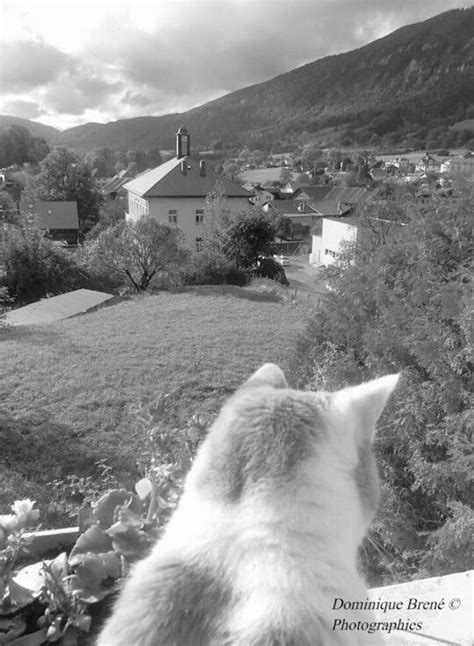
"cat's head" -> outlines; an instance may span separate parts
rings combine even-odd
[[[284,373],[274,364],[265,364],[242,385],[224,407],[212,427],[197,457],[191,478],[191,486],[199,490],[202,497],[229,505],[238,505],[245,501],[268,498],[298,502],[299,497],[324,507],[325,497],[344,514],[344,504],[358,506],[364,531],[377,506],[379,494],[378,474],[373,449],[376,422],[398,381],[398,375],[390,375],[332,393],[298,391],[289,388]]]

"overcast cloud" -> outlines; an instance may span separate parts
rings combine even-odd
[[[183,111],[229,92],[270,78],[324,56],[354,49],[383,36],[404,25],[423,20],[451,8],[470,6],[471,2],[452,0],[399,0],[395,3],[383,0],[180,0],[153,3],[95,1],[51,3],[38,0],[31,2],[0,0],[3,29],[0,38],[0,112],[34,119],[61,128],[91,121],[107,122],[115,119]]]

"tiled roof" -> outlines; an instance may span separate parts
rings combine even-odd
[[[313,214],[317,214],[313,206],[303,200],[276,200],[269,203],[269,205],[277,211],[283,214],[296,215]]]
[[[120,176],[116,176],[102,188],[102,193],[106,194],[110,194],[119,191],[131,178]]]
[[[20,205],[25,212],[37,215],[39,227],[42,229],[52,230],[57,229],[68,229],[77,230],[79,227],[77,205],[76,201],[44,201],[38,200],[33,202],[26,202]]]
[[[299,199],[305,199],[301,196],[307,195],[309,199],[314,200],[321,200],[325,198],[330,191],[331,191],[332,187],[328,186],[303,186],[298,189],[298,195]]]
[[[351,204],[358,204],[364,202],[369,197],[370,193],[366,188],[356,187],[333,187],[327,194],[324,199],[328,200],[345,202]]]
[[[325,200],[315,201],[311,202],[312,208],[319,214],[326,217],[333,216],[339,216],[350,211],[352,208],[351,204],[342,203],[338,201],[323,199]]]
[[[225,177],[218,175],[207,168],[205,176],[201,176],[199,162],[191,157],[180,158],[174,158],[151,170],[145,172],[125,184],[124,188],[137,196],[149,198],[156,197],[204,197],[214,190],[217,183],[221,183],[225,197],[250,197],[251,193],[246,190],[237,183]],[[182,172],[181,163],[187,164],[186,173]]]

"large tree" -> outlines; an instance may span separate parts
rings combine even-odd
[[[266,255],[271,253],[273,248],[276,231],[275,226],[263,215],[257,211],[253,212],[245,212],[236,217],[236,221],[227,229],[224,247],[224,254],[238,266],[245,268],[255,266],[260,255]]]
[[[409,194],[403,201],[398,194],[388,195],[386,204],[367,205],[362,218],[358,242],[327,270],[325,278],[330,290],[309,324],[300,344],[299,356],[303,382],[315,388],[331,389],[354,383],[379,374],[402,371],[402,379],[389,410],[381,422],[376,442],[383,483],[383,500],[370,537],[380,547],[378,552],[367,544],[368,569],[374,577],[405,579],[413,575],[434,575],[466,569],[472,566],[472,536],[474,520],[469,493],[472,489],[470,402],[472,371],[472,340],[470,319],[473,197],[472,186],[456,198],[417,203]]]
[[[188,256],[187,250],[182,246],[183,234],[178,228],[161,224],[150,218],[142,218],[135,222],[123,222],[110,227],[103,231],[93,240],[87,244],[85,252],[85,261],[91,272],[103,275],[109,273],[111,278],[129,282],[137,292],[147,290],[155,277],[160,274],[165,274],[169,275],[180,270]]]
[[[79,158],[76,154],[66,147],[57,147],[40,163],[40,174],[35,178],[34,189],[36,194],[41,200],[52,201],[60,200],[71,201],[77,201],[80,232],[84,235],[98,220],[102,197],[96,187],[91,172],[90,166]]]
[[[5,167],[13,165],[21,165],[26,162],[35,163],[39,163],[42,159],[46,157],[50,150],[45,140],[41,138],[33,137],[29,131],[25,127],[17,125],[13,125],[0,133],[0,166]]]

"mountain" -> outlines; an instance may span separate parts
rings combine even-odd
[[[148,148],[156,145],[163,149],[173,148],[175,130],[183,123],[191,133],[194,146],[206,147],[218,139],[230,144],[248,145],[253,148],[311,140],[352,143],[399,143],[405,140],[411,145],[449,146],[449,138],[464,136],[448,129],[452,124],[474,118],[474,96],[472,85],[474,74],[474,7],[449,11],[422,22],[404,27],[359,49],[315,61],[265,82],[242,89],[184,113],[122,120],[106,124],[85,124],[52,136],[49,142],[68,145],[77,150],[86,151],[103,146],[118,149]]]
[[[48,142],[59,135],[60,131],[52,127],[23,118],[7,115],[0,115],[0,132],[14,125],[25,127],[33,137],[39,137],[43,138]]]

